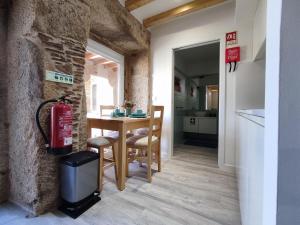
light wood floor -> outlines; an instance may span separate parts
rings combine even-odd
[[[217,166],[217,155],[216,150],[212,149],[195,147],[182,146],[174,150],[174,156],[171,161],[164,162],[162,173],[155,173],[152,184],[146,182],[146,172],[145,168],[141,168],[136,164],[130,166],[130,177],[127,181],[127,187],[124,192],[119,192],[116,188],[113,182],[113,168],[106,173],[102,200],[81,216],[75,220],[67,217],[59,212],[51,213],[35,218],[28,219],[24,218],[26,214],[21,210],[10,204],[0,206],[0,224],[16,225],[20,224],[24,225],[28,224],[32,225],[39,224],[45,225],[52,224],[66,225],[70,224],[95,225],[131,225],[135,224],[142,225],[232,225],[240,225],[240,221],[239,206],[236,187],[236,179],[234,174],[222,171]]]

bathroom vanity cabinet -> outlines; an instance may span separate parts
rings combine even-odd
[[[218,128],[217,121],[217,117],[184,117],[184,132],[192,133],[209,134],[217,134],[217,126]]]

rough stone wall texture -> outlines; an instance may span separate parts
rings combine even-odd
[[[150,47],[150,32],[143,27],[136,18],[131,15],[120,3],[118,0],[91,0],[91,29],[92,37],[94,37],[99,41],[121,53],[136,52],[151,48]]]
[[[1,51],[0,58],[0,105],[1,103],[0,110],[0,203],[6,201],[8,198],[8,187],[9,189],[8,180],[8,143],[7,138],[8,130],[8,126],[6,118],[6,111],[7,95],[6,72],[6,49],[7,27],[7,1],[0,0],[0,47]]]
[[[139,108],[146,110],[151,102],[151,93],[152,87],[150,65],[150,40],[151,35],[149,31],[143,28],[139,21],[135,18],[120,4],[118,0],[91,0],[91,29],[90,38],[103,44],[124,55],[125,55],[125,99],[129,99],[135,102]]]
[[[58,178],[58,158],[50,155],[46,154],[41,137],[37,129],[34,118],[37,107],[43,100],[68,94],[73,101],[74,120],[73,125],[73,147],[75,151],[85,148],[86,138],[86,115],[85,98],[83,77],[85,49],[89,32],[90,8],[88,4],[81,0],[74,1],[54,0],[25,1],[17,0],[12,2],[10,9],[9,26],[9,40],[8,75],[10,79],[8,86],[10,103],[8,109],[10,125],[9,137],[10,161],[11,200],[35,214],[39,214],[54,207],[57,203],[59,183]],[[74,75],[74,85],[61,84],[44,81],[45,70],[52,70]],[[47,129],[46,123],[48,113],[44,112],[41,117],[42,125]],[[16,18],[28,18],[23,21]]]
[[[91,24],[93,25],[93,31],[100,40],[107,40],[113,49],[119,49],[123,52],[132,51],[136,52],[149,48],[150,33],[142,29],[141,25],[121,6],[117,0],[11,0],[8,22],[7,65],[7,75],[10,79],[7,84],[9,104],[7,108],[9,125],[9,168],[10,190],[10,200],[20,205],[35,214],[40,214],[49,210],[57,205],[59,184],[58,175],[58,158],[50,155],[46,154],[43,141],[35,123],[35,112],[38,106],[43,100],[67,94],[72,98],[74,115],[73,122],[73,145],[75,151],[86,148],[86,105],[83,73],[84,75],[84,55]],[[132,84],[128,85],[130,89],[139,84],[139,76],[148,84],[146,77],[150,75],[145,71],[140,72],[140,66],[134,66],[133,63],[146,63],[146,54],[138,54],[129,58],[133,72],[130,76]],[[52,70],[75,75],[74,86],[45,81],[45,70]],[[44,112],[41,116],[42,125],[47,129],[48,113]],[[137,88],[130,92],[130,96],[138,96],[140,89]],[[122,31],[119,37],[115,34],[118,30]],[[144,88],[142,93],[147,93]],[[136,97],[137,101],[141,100]]]
[[[86,125],[86,113],[83,106],[85,104],[84,83],[83,78],[85,46],[85,41],[79,41],[72,39],[62,37],[58,38],[41,33],[39,33],[38,36],[40,40],[44,55],[44,71],[46,70],[59,71],[68,74],[74,74],[74,85],[69,85],[45,81],[43,84],[43,90],[44,98],[47,99],[54,98],[58,96],[67,95],[72,99],[73,113],[73,151],[76,151],[86,149]],[[59,182],[57,177],[58,173],[58,167],[57,160],[52,157],[52,160],[49,160],[50,155],[43,154],[39,165],[38,184],[40,185],[39,196],[40,203],[44,203],[40,207],[41,209],[53,206],[58,196],[58,187]],[[51,162],[51,166],[47,168],[45,165],[50,163]],[[46,123],[47,118],[43,119]],[[49,180],[52,181],[49,186]],[[45,123],[43,127],[47,127]]]
[[[125,81],[126,79],[125,88],[125,98],[130,100],[134,102],[138,108],[140,108],[144,110],[148,110],[151,103],[151,92],[152,88],[151,84],[152,84],[150,76],[149,77],[150,71],[150,54],[149,49],[141,52],[128,55],[126,55],[125,60]]]

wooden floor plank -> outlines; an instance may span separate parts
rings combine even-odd
[[[26,219],[22,217],[12,217],[11,221],[6,221],[6,224],[11,225],[15,224],[48,225],[57,223],[66,225],[71,224],[80,224],[84,225],[88,224],[125,225],[200,225],[241,225],[240,221],[239,204],[236,185],[236,176],[232,173],[220,170],[217,165],[217,151],[214,149],[186,146],[179,146],[174,149],[174,157],[170,160],[163,163],[162,173],[154,173],[153,180],[151,184],[147,182],[145,164],[142,168],[136,163],[130,165],[130,176],[126,183],[126,188],[123,192],[118,191],[114,182],[114,168],[105,171],[104,188],[101,201],[92,207],[73,223],[70,219],[59,212],[49,213],[34,219]],[[152,169],[157,169],[155,164]],[[0,215],[0,225],[1,225],[1,213]]]

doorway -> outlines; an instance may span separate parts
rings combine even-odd
[[[94,41],[89,40],[87,50],[85,56],[85,67],[84,78],[86,97],[87,113],[87,117],[100,117],[100,105],[109,105],[118,106],[122,104],[124,99],[124,57],[116,52]]]
[[[186,47],[177,49],[174,50],[174,102],[173,106],[174,118],[173,124],[174,130],[173,137],[173,143],[174,147],[184,145],[203,147],[209,148],[214,152],[218,153],[219,133],[219,97],[220,91],[219,87],[220,81],[220,41],[216,41],[199,45]]]

